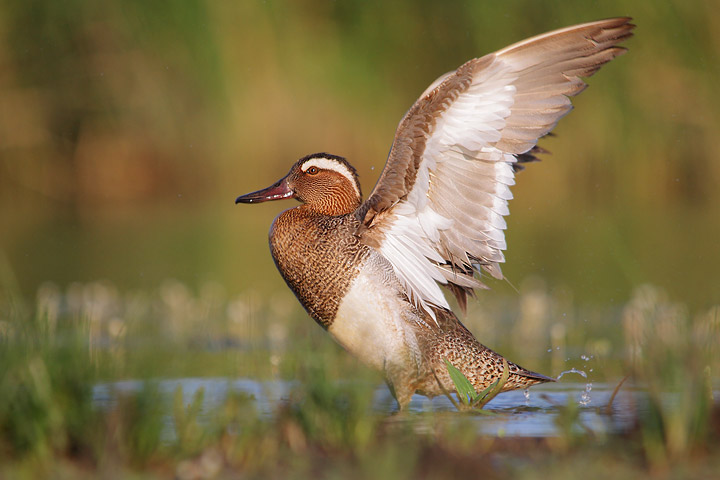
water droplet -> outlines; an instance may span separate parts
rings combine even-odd
[[[592,383],[587,383],[585,389],[585,391],[583,392],[579,401],[579,405],[586,406],[591,402],[591,398],[590,393],[592,389]]]
[[[564,371],[559,374],[557,378],[557,380],[561,380],[562,376],[568,373],[576,373],[582,376],[582,377],[587,378],[587,376],[586,372],[577,369],[573,367],[569,370]]]
[[[525,389],[523,392],[525,400],[525,405],[528,406],[529,406],[530,398],[530,393],[529,389]]]

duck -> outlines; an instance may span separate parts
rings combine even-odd
[[[268,244],[277,269],[309,315],[343,347],[373,369],[380,370],[401,411],[406,409],[415,393],[431,398],[457,391],[446,363],[458,369],[480,393],[506,375],[503,392],[556,380],[521,367],[480,343],[452,310],[443,290],[452,295],[463,312],[475,290],[487,288],[481,275],[504,279],[500,265],[507,247],[504,232],[515,174],[546,151],[537,145],[573,107],[569,100],[587,87],[582,78],[591,76],[602,66],[627,50],[617,45],[631,37],[634,26],[626,16],[572,26],[529,38],[487,55],[469,61],[433,82],[401,119],[381,175],[370,195],[363,199],[357,170],[342,156],[321,152],[299,158],[283,178],[266,188],[237,197],[235,204],[250,204],[294,198],[301,203],[277,215],[270,228]]]

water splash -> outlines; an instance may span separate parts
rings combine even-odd
[[[591,400],[592,382],[588,382],[585,386],[585,389],[582,394],[579,400],[578,399],[578,404],[582,406],[586,406],[590,404]],[[579,370],[573,367],[569,370],[564,371],[559,374],[557,378],[558,382],[562,377],[562,376],[568,373],[574,373],[578,374],[587,379],[588,377],[587,373],[583,370]]]
[[[592,390],[592,386],[593,386],[592,382],[588,382],[590,383],[587,383],[584,391],[582,394],[580,399],[578,403],[582,406],[586,406],[591,402],[591,398],[590,393]]]
[[[564,371],[560,373],[556,379],[557,380],[559,381],[563,376],[564,375],[568,373],[575,373],[580,375],[584,378],[588,379],[586,371],[580,370],[579,370],[573,367],[569,370]]]

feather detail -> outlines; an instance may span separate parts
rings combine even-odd
[[[355,213],[360,223],[357,235],[361,242],[378,249],[392,265],[409,298],[436,319],[436,312],[450,308],[439,286],[447,285],[464,311],[468,294],[484,285],[473,276],[480,268],[496,278],[502,278],[500,263],[504,262],[506,216],[515,172],[547,151],[537,146],[538,139],[548,134],[562,117],[573,109],[569,97],[579,94],[587,86],[581,78],[594,74],[601,66],[626,51],[616,45],[631,36],[633,27],[628,18],[615,18],[565,28],[531,38],[469,62],[433,82],[401,120],[385,167],[372,193]]]

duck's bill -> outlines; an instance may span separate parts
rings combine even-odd
[[[289,187],[285,178],[283,178],[274,184],[264,189],[260,190],[237,197],[235,201],[236,204],[241,203],[258,203],[294,197],[294,193]]]

